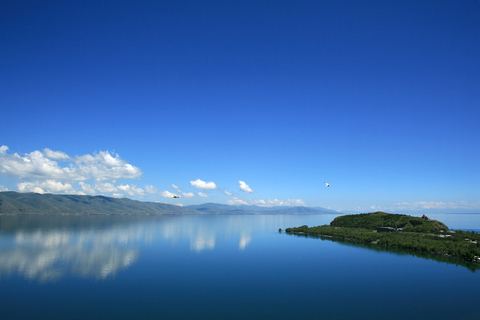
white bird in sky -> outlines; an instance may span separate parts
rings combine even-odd
[[[326,187],[330,187],[331,185],[326,182],[324,182],[326,186]]]

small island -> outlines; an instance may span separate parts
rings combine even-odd
[[[309,227],[307,225],[286,229],[285,232],[293,234],[337,238],[358,242],[362,242],[417,251],[456,258],[458,259],[480,263],[480,234],[476,233],[449,229],[446,225],[438,221],[430,219],[426,216],[416,217],[400,214],[393,214],[382,212],[375,212],[352,215],[346,215],[337,217],[328,225]]]

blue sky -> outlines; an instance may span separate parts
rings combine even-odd
[[[0,190],[95,194],[186,205],[208,202],[247,204],[319,206],[344,211],[404,211],[430,208],[480,213],[480,1],[269,1],[4,1],[0,6],[0,109]]]

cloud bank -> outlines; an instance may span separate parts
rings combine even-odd
[[[8,177],[31,181],[35,179],[42,180],[46,180],[51,179],[65,181],[83,181],[92,179],[99,180],[138,179],[142,174],[142,170],[128,163],[117,154],[112,154],[108,151],[101,151],[97,153],[71,157],[65,153],[60,151],[53,151],[47,148],[42,152],[37,150],[22,156],[17,153],[11,154],[6,152],[10,149],[4,145],[0,147],[0,174]],[[62,167],[56,160],[60,160],[65,163]]]
[[[142,175],[142,171],[121,158],[118,154],[107,151],[101,151],[96,153],[77,156],[70,156],[62,151],[56,151],[46,148],[41,151],[37,150],[23,155],[16,153],[8,153],[8,146],[2,145],[0,149],[0,175],[24,181],[17,183],[17,188],[19,192],[53,193],[90,195],[112,193],[116,196],[141,196],[158,193],[157,189],[150,185],[146,185],[143,189],[133,184],[115,184],[118,179],[139,179]],[[2,187],[0,191],[7,189]],[[93,183],[86,182],[93,181]]]

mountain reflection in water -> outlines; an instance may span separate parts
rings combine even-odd
[[[139,259],[142,247],[156,241],[168,241],[172,247],[181,241],[188,241],[190,250],[198,252],[215,249],[217,236],[229,235],[238,238],[238,250],[244,250],[252,240],[252,232],[266,227],[260,218],[255,226],[245,223],[242,216],[231,216],[220,220],[207,216],[172,216],[150,217],[119,216],[0,216],[0,277],[15,274],[40,282],[54,281],[66,275],[98,279],[106,279],[129,267]]]

